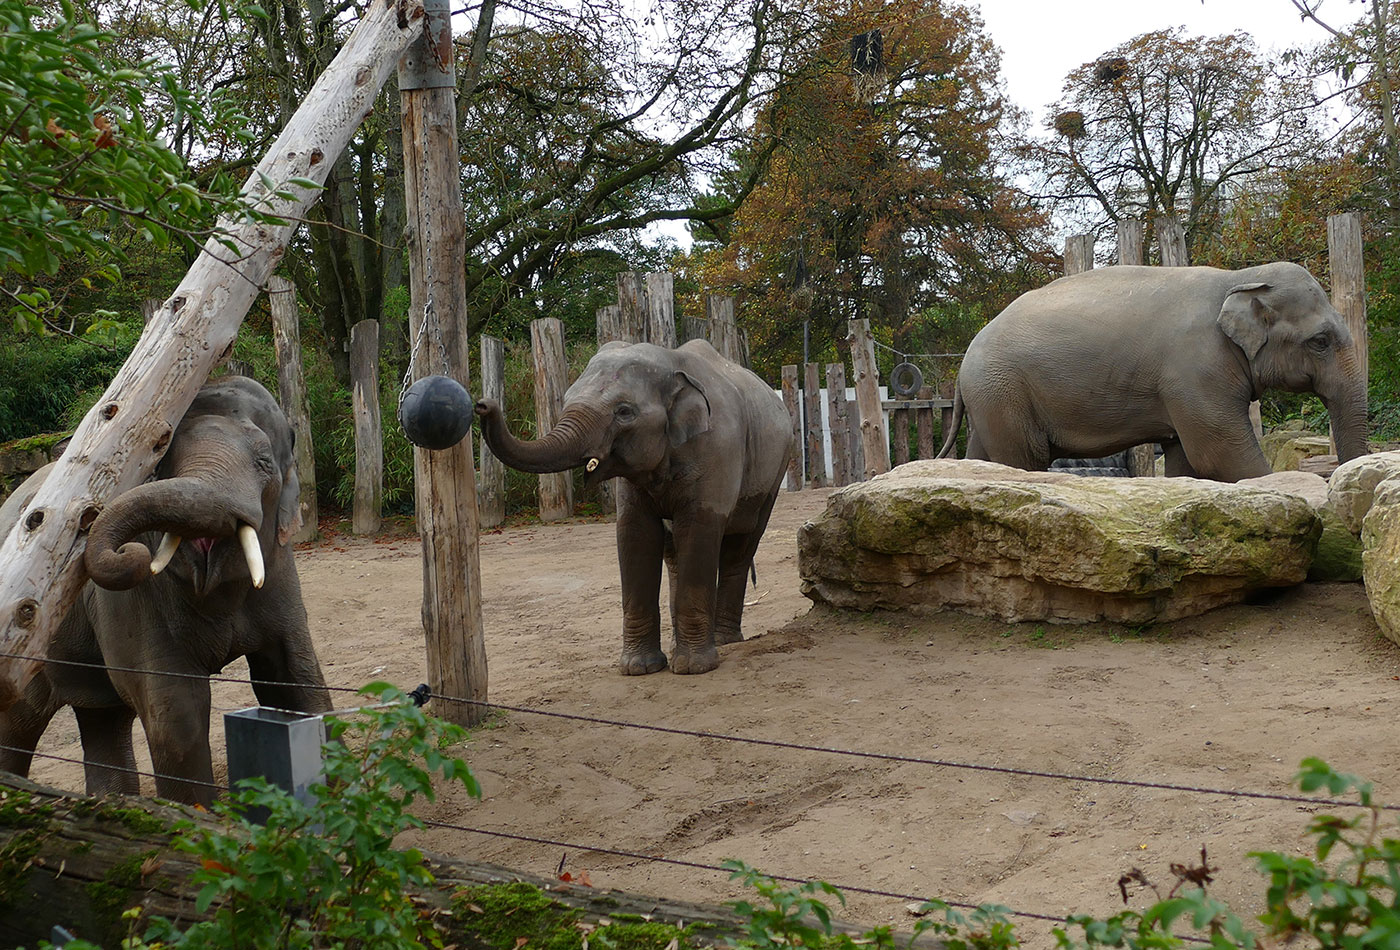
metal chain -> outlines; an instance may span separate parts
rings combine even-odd
[[[398,400],[400,408],[412,382],[425,334],[431,333],[437,346],[442,374],[446,375],[448,368],[447,356],[440,328],[436,319],[433,289],[432,251],[433,244],[428,211],[428,175],[421,175],[419,203],[417,210],[418,233],[422,248],[421,260],[423,264],[425,292],[420,326],[410,354],[409,364],[405,372]]]

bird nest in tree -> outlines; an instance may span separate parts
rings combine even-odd
[[[1129,64],[1127,59],[1122,57],[1113,57],[1097,61],[1094,70],[1094,78],[1101,85],[1111,84],[1125,77],[1129,72]]]
[[[1085,137],[1087,133],[1085,119],[1083,112],[1073,111],[1067,111],[1054,116],[1053,125],[1057,133],[1068,139],[1080,139]]]

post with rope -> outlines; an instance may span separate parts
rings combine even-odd
[[[409,374],[413,381],[432,374],[448,376],[470,389],[464,271],[464,219],[461,205],[450,8],[446,0],[426,0],[424,33],[410,46],[399,68],[407,220],[412,228],[409,243],[411,352]],[[470,438],[439,450],[415,449],[417,520],[422,542],[424,583],[422,614],[429,676],[434,694],[485,702],[487,697],[487,664],[482,625],[477,498]],[[474,725],[485,717],[484,705],[443,702],[436,709],[438,716],[461,725]]]

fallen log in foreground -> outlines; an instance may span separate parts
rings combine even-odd
[[[121,914],[130,907],[141,907],[144,917],[165,917],[181,927],[210,917],[195,910],[196,886],[191,882],[200,858],[173,848],[176,824],[185,821],[214,826],[217,818],[189,807],[128,796],[93,798],[57,791],[0,771],[0,946],[35,946],[58,925],[75,935],[110,948],[118,946],[128,927]],[[629,950],[675,950],[679,947],[722,945],[744,933],[747,922],[726,907],[689,903],[569,884],[488,864],[429,854],[426,859],[438,885],[414,896],[426,913],[433,914],[446,934],[445,943],[476,950],[506,950],[545,945],[547,935],[528,928],[562,927],[586,936],[607,927],[610,938],[594,944]],[[857,934],[860,928],[840,926],[841,931]],[[934,941],[920,941],[920,946],[937,947]]]

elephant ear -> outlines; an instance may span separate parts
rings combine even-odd
[[[668,409],[668,436],[672,447],[678,447],[701,433],[708,431],[710,427],[710,405],[703,389],[691,376],[682,371],[677,371],[672,379],[675,387]]]
[[[1217,323],[1221,330],[1242,349],[1249,359],[1253,360],[1266,341],[1272,321],[1272,313],[1259,297],[1260,292],[1268,290],[1270,285],[1263,283],[1250,283],[1236,286],[1230,290],[1222,304]]]

